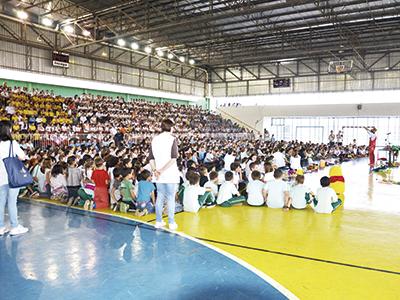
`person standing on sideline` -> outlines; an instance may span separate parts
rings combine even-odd
[[[332,129],[330,132],[330,135],[328,136],[329,142],[329,146],[331,149],[334,145],[335,135]]]
[[[337,144],[340,146],[344,145],[343,144],[343,135],[342,131],[339,131],[336,137],[337,141]]]
[[[17,142],[12,140],[11,131],[11,122],[7,121],[0,121],[0,237],[10,231],[10,235],[17,235],[27,233],[28,229],[19,224],[18,219],[17,200],[20,188],[9,188],[8,175],[2,160],[10,156],[9,155],[11,143],[13,148],[13,153],[21,160],[25,160],[26,158],[25,154]],[[11,230],[6,227],[4,222],[5,214],[5,206],[7,202],[8,210],[11,226]]]
[[[178,157],[178,146],[177,139],[172,135],[174,123],[171,119],[164,119],[161,123],[161,133],[153,138],[150,149],[149,159],[151,168],[154,175],[157,189],[156,208],[156,222],[155,227],[159,228],[163,227],[167,224],[162,220],[162,216],[164,204],[166,201],[168,208],[168,217],[169,229],[174,230],[178,227],[174,220],[175,208],[175,196],[180,179],[180,175],[176,160]]]
[[[377,129],[374,127],[371,129],[366,128],[368,127],[363,127],[366,129],[369,136],[369,159],[370,171],[371,173],[375,165],[375,151],[377,138],[377,134],[376,136]]]
[[[269,132],[265,127],[263,136],[264,142],[266,142],[270,140],[270,134]]]

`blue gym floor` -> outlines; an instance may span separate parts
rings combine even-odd
[[[287,299],[284,295],[265,280],[237,262],[218,252],[192,240],[164,230],[156,230],[149,225],[106,215],[48,204],[19,201],[19,216],[22,224],[32,229],[28,234],[18,237],[0,236],[0,299],[25,299],[157,299]]]

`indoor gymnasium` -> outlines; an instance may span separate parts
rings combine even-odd
[[[0,5],[0,300],[80,299],[400,299],[400,195],[400,2],[396,0],[153,0],[4,0]]]

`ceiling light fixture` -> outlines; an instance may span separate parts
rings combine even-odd
[[[146,46],[144,49],[145,52],[149,54],[152,52],[152,48],[150,46]]]
[[[67,33],[71,34],[74,33],[74,29],[73,26],[69,25],[67,25],[63,27],[62,30]]]
[[[138,50],[139,48],[139,44],[135,42],[132,42],[131,44],[131,48],[134,50]]]
[[[48,27],[54,26],[53,25],[53,20],[52,20],[48,18],[43,18],[42,20],[42,24]]]
[[[122,47],[123,47],[127,44],[126,43],[124,39],[118,39],[117,42],[118,45]]]
[[[173,59],[174,57],[175,56],[171,53],[169,53],[167,57],[169,58],[167,59]]]
[[[21,10],[18,10],[16,14],[17,14],[17,17],[22,20],[24,20],[28,19],[28,15],[25,11]]]

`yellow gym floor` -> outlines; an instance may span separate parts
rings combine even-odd
[[[203,209],[197,214],[183,212],[176,215],[176,221],[179,226],[178,230],[226,251],[247,262],[274,279],[292,292],[301,299],[400,299],[400,240],[399,236],[400,212],[400,185],[392,185],[381,183],[378,175],[369,175],[366,159],[343,164],[343,172],[346,182],[346,199],[343,207],[331,215],[316,214],[310,209],[302,211],[294,210],[287,212],[277,209],[243,206],[227,208],[216,207],[211,209]],[[315,189],[321,176],[329,173],[327,168],[317,174],[306,175],[306,184]],[[154,223],[155,215],[150,215],[140,218],[128,215],[133,219]],[[394,178],[400,177],[399,169],[393,171]],[[102,212],[121,215],[108,210]]]

